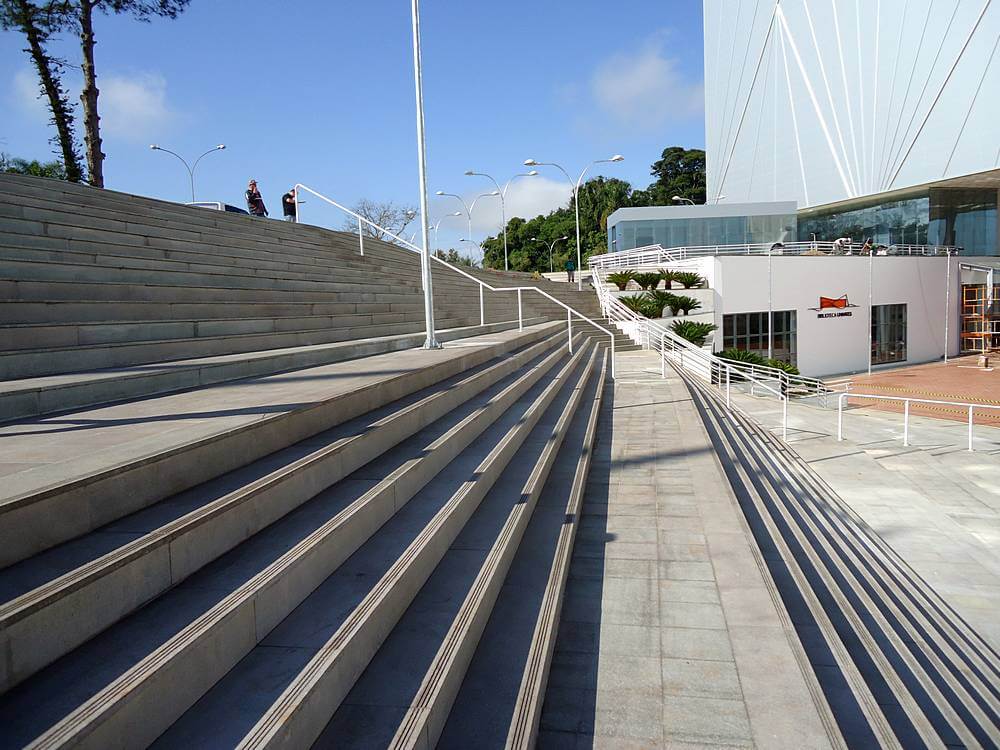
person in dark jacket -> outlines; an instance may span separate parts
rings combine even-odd
[[[260,193],[258,190],[256,181],[252,178],[248,184],[248,188],[245,193],[246,201],[249,213],[254,216],[261,217],[266,217],[268,213]]]
[[[296,190],[294,187],[282,196],[282,203],[284,220],[290,222],[296,222]]]
[[[565,263],[564,267],[566,271],[567,275],[567,282],[574,282],[575,263],[572,259],[568,259]]]

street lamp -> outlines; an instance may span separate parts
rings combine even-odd
[[[624,160],[623,155],[617,154],[608,159],[596,160],[586,166],[575,183],[564,168],[560,164],[549,162],[539,162],[533,159],[528,159],[523,162],[524,166],[534,167],[539,166],[553,166],[560,170],[566,177],[572,187],[575,207],[577,258],[577,270],[578,290],[582,290],[582,260],[580,230],[578,191],[583,178],[591,166],[599,163],[620,162]]]
[[[510,178],[502,189],[494,178],[488,174],[471,170],[465,172],[465,176],[482,176],[487,178],[496,186],[500,199],[502,224],[503,228],[505,271],[509,270],[507,240],[507,223],[505,213],[505,199],[506,193],[511,183],[518,177],[536,176],[538,173],[536,169],[526,173],[519,173]]]
[[[685,202],[691,205],[696,205],[694,201],[688,198],[677,195],[672,196],[672,201],[677,202]]]
[[[446,218],[453,217],[462,216],[461,212],[456,211],[440,218],[436,223],[434,227],[434,234],[435,240],[434,242],[435,248],[438,248],[438,231],[441,224]]]
[[[478,248],[480,252],[480,258],[481,264],[485,269],[485,250],[482,245],[482,244],[472,240],[464,238],[460,238],[459,242],[465,242],[474,246]]]
[[[550,274],[553,272],[553,268],[552,253],[554,245],[559,241],[568,239],[568,236],[562,236],[552,241],[549,245]],[[539,241],[537,237],[533,237],[530,241]]]
[[[469,240],[472,240],[472,213],[477,202],[484,197],[493,197],[501,195],[499,191],[495,191],[478,195],[473,201],[471,207],[460,195],[437,190],[435,195],[445,197],[452,197],[460,201],[463,207],[468,220],[468,226]]]
[[[191,192],[191,203],[195,202],[194,172],[200,160],[205,156],[216,151],[221,151],[227,147],[223,144],[219,144],[215,146],[199,156],[194,162],[193,166],[189,166],[188,162],[178,154],[168,149],[162,147],[156,144],[151,144],[150,149],[156,151],[161,151],[173,155],[182,162],[189,173]]]

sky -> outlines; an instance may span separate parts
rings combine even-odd
[[[250,176],[256,178],[272,216],[280,213],[280,195],[298,181],[349,207],[362,198],[419,206],[410,4],[404,0],[336,1],[194,0],[178,19],[139,23],[125,16],[96,19],[96,58],[104,143],[106,188],[171,200],[190,200],[189,176],[179,160],[148,148],[154,142],[192,160],[219,142],[227,149],[207,155],[196,168],[196,198],[243,205],[242,193]],[[485,178],[464,176],[466,170],[489,173],[503,186],[527,158],[560,163],[575,177],[588,163],[620,152],[626,161],[596,166],[592,172],[622,178],[641,188],[650,183],[649,166],[668,145],[704,148],[702,13],[701,0],[623,0],[619,2],[520,0],[492,3],[425,0],[421,5],[422,56],[430,220],[443,218],[437,246],[465,249],[466,221],[446,215],[462,208],[457,200],[433,195],[438,189],[472,199],[495,188]],[[51,159],[51,126],[20,34],[0,31],[0,150],[17,157]],[[543,166],[540,176],[515,180],[507,193],[507,216],[531,217],[566,203],[571,188],[559,170]],[[501,228],[499,201],[484,197],[473,213],[473,236],[477,241]],[[339,228],[345,216],[313,199],[302,207],[303,221]],[[77,64],[80,49],[69,35],[53,44],[53,52]],[[79,91],[80,70],[67,70],[69,88]]]

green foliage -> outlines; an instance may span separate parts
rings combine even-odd
[[[607,275],[607,281],[617,286],[620,291],[625,291],[629,282],[635,278],[635,273],[629,270],[614,273]]]
[[[619,301],[629,309],[646,317],[652,317],[653,311],[645,295],[630,295],[630,296],[619,297]]]
[[[12,158],[6,154],[0,154],[0,172],[28,175],[63,180],[67,180],[67,173],[62,161],[56,160],[42,163],[36,159],[30,161],[20,158]]]
[[[696,346],[703,346],[709,334],[717,329],[716,324],[701,322],[676,320],[672,323],[671,328],[673,332],[690,342]]]
[[[705,283],[705,278],[699,274],[694,272],[674,272],[671,279],[682,284],[685,289],[689,289],[693,287],[699,287]]]
[[[765,366],[767,365],[767,359],[754,351],[734,348],[730,348],[719,352],[718,356],[723,359],[747,364]]]
[[[435,256],[453,265],[463,265],[473,267],[477,265],[475,259],[469,256],[459,254],[458,251],[453,248],[445,252],[439,249],[434,252]]]
[[[671,287],[671,283],[675,278],[676,272],[668,269],[659,269],[658,273],[660,277],[665,283],[665,289],[669,290]]]
[[[644,290],[655,290],[661,279],[660,273],[638,273],[633,276],[634,281]]]
[[[701,309],[701,303],[697,299],[684,295],[675,297],[677,309],[683,311],[684,315],[688,315],[691,310]]]
[[[578,270],[586,269],[588,256],[607,252],[607,217],[621,207],[673,205],[672,196],[678,194],[700,203],[704,203],[704,152],[675,146],[663,150],[660,159],[651,166],[651,174],[658,179],[645,190],[636,190],[625,180],[600,176],[589,179],[579,189],[581,266]],[[514,217],[507,222],[507,241],[509,265],[512,270],[549,272],[550,268],[549,243],[565,235],[569,240],[557,242],[552,251],[551,270],[562,270],[568,258],[577,259],[575,205],[572,197],[568,205],[530,219]],[[503,231],[483,241],[485,267],[504,268],[504,252]]]
[[[796,366],[782,360],[772,358],[766,360],[766,366],[782,370],[787,373],[793,375],[799,375],[800,373]]]
[[[654,290],[647,293],[646,297],[652,309],[656,311],[656,317],[662,317],[663,309],[670,306],[672,310],[677,303],[677,297],[671,293],[664,291]]]

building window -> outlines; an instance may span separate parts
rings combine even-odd
[[[797,356],[796,311],[792,310],[772,311],[773,334],[769,337],[768,312],[759,312],[728,314],[723,316],[723,347],[752,351],[766,358],[769,353],[769,339],[773,358],[795,365]]]
[[[905,304],[890,304],[872,306],[872,347],[871,360],[872,364],[880,364],[902,362],[906,360],[906,332],[907,310]]]

